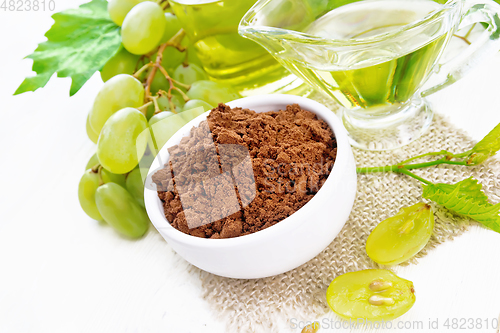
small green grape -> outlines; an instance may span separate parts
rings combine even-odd
[[[157,71],[151,83],[150,90],[152,94],[155,94],[160,90],[168,91],[170,85],[169,82],[164,75],[164,74],[159,71]]]
[[[170,117],[175,115],[175,113],[168,111],[163,111],[153,116],[149,121],[149,126],[151,126],[166,118]]]
[[[188,54],[187,56],[189,64],[193,64],[197,65],[201,68],[203,68],[203,65],[197,54],[197,51],[194,46],[190,44],[187,48],[187,52]]]
[[[150,149],[155,155],[176,132],[191,120],[204,113],[204,108],[194,108],[196,109],[187,110],[178,114],[174,114],[168,111],[159,113],[151,118],[149,121],[150,130],[154,141],[149,143]]]
[[[180,22],[176,16],[172,14],[167,12],[166,14],[165,12],[166,25],[164,33],[161,42],[161,44],[167,43],[173,36],[177,34],[178,31],[182,28]]]
[[[184,64],[180,64],[175,70],[172,76],[172,78],[176,80],[185,84],[190,85],[197,81],[208,80],[208,76],[204,70],[198,66],[194,64],[190,64],[186,66]]]
[[[158,46],[163,36],[166,25],[166,20],[161,6],[154,2],[146,1],[147,2],[142,2],[133,7],[124,19],[121,32],[122,42],[125,48],[132,54],[141,55],[151,52]]]
[[[123,187],[127,186],[126,185],[126,176],[122,174],[115,174],[103,168],[101,168],[100,173],[101,171],[101,176],[103,183],[107,183],[112,182],[118,184]],[[101,165],[98,159],[97,154],[94,154],[89,160],[86,166],[86,170],[88,170],[93,168],[97,165]]]
[[[89,116],[87,117],[86,126],[86,132],[88,137],[92,142],[97,144],[98,139],[99,135],[93,129],[90,124]]]
[[[185,53],[178,51],[176,48],[168,46],[165,50],[163,54],[162,62],[162,66],[165,68],[169,75],[173,77],[176,67],[180,66],[183,62],[185,58]],[[160,89],[166,91],[170,88],[170,84],[163,73],[159,69],[155,75],[151,84],[150,91],[153,93],[157,93]],[[154,54],[151,60],[155,61],[158,54]]]
[[[335,313],[345,319],[362,319],[376,321],[382,320],[387,321],[392,320],[404,314],[412,307],[416,300],[413,282],[400,278],[390,271],[381,269],[372,269],[348,273],[340,276],[333,280],[328,289],[326,295],[328,304]]]
[[[125,188],[126,186],[126,176],[123,174],[115,174],[103,168],[101,170],[101,176],[104,184],[105,183],[115,183]]]
[[[162,65],[171,75],[174,69],[179,65],[185,61],[186,57],[186,53],[180,51],[176,48],[172,46],[167,46],[163,52]],[[188,42],[185,37],[180,44],[184,47],[187,47]]]
[[[97,189],[95,197],[96,205],[100,213],[106,222],[112,226],[115,230],[121,234],[131,238],[138,238],[142,236],[147,232],[149,225],[149,219],[145,211],[137,202],[129,192],[119,185],[113,183],[109,183],[101,186]]]
[[[137,168],[128,174],[126,181],[126,188],[128,191],[137,201],[142,207],[145,207],[144,198],[144,184],[142,174],[147,174],[148,170],[146,169],[141,169]]]
[[[160,150],[165,144],[171,136],[185,124],[181,117],[176,117],[175,113],[168,111],[163,111],[153,116],[149,121],[149,125],[153,141],[149,143],[151,152],[156,152]],[[165,119],[167,118],[172,118],[166,121]]]
[[[95,100],[92,108],[89,114],[89,123],[94,132],[100,134],[101,131],[108,118],[117,111],[127,107],[133,107],[137,108],[143,105],[144,101],[144,88],[141,82],[134,78],[133,76],[125,74],[119,74],[107,81],[100,90]]]
[[[414,256],[423,249],[428,242],[432,234],[434,225],[434,215],[430,206],[424,203],[420,203],[409,207],[401,209],[398,214],[383,221],[374,229],[368,238],[366,244],[366,249],[367,253],[371,259],[380,264],[387,265],[395,265],[406,261]]]
[[[100,164],[98,159],[97,154],[94,154],[89,160],[85,168],[85,170],[91,169]]]
[[[146,0],[109,0],[107,9],[111,19],[118,25],[121,26],[126,16],[131,9],[135,6],[141,2]]]
[[[150,147],[148,147],[143,157],[139,163],[139,166],[141,170],[146,170],[146,174],[148,172],[150,168],[154,161],[155,157],[149,148]]]
[[[211,105],[203,100],[191,99],[184,105],[184,110],[188,110],[199,107],[203,107],[204,111],[208,111],[214,108],[216,106]]]
[[[186,95],[191,99],[198,99],[203,100],[212,105],[218,105],[218,103],[225,103],[237,99],[241,98],[241,96],[235,89],[230,86],[221,83],[210,81],[204,80],[202,81],[197,81],[192,84],[190,89]]]
[[[100,180],[98,174],[91,171],[92,170],[87,170],[82,177],[79,183],[78,192],[78,196],[80,204],[85,213],[90,217],[96,220],[102,220],[102,217],[96,205],[95,199],[95,195],[96,191],[100,184]]]
[[[169,75],[172,75],[176,67],[183,63],[186,57],[185,52],[181,52],[176,48],[172,46],[167,46],[163,52],[161,65],[165,68]],[[156,74],[152,84],[151,91],[157,92],[160,89],[166,90],[165,87],[168,89],[169,85],[168,81],[162,73],[158,70]],[[151,61],[155,62],[157,58],[157,53],[154,53],[151,57]],[[187,42],[185,38],[181,43],[182,46],[186,46]]]
[[[146,111],[146,118],[148,121],[154,116],[155,112],[155,108],[153,104],[149,105]]]
[[[172,101],[174,105],[175,109],[175,112],[178,113],[182,111],[185,103],[183,99],[178,92],[174,91],[172,94]],[[165,96],[160,96],[157,101],[160,111],[171,111],[171,107],[167,97]],[[150,105],[148,108],[147,113],[147,118],[150,119],[154,116],[155,110],[155,109],[154,105]]]
[[[172,102],[176,108],[175,109],[176,112],[178,112],[182,109],[185,104],[184,100],[180,94],[176,91],[172,91]],[[158,98],[158,103],[161,110],[165,110],[172,111],[167,97],[165,96],[160,96],[162,97]]]
[[[154,94],[155,94],[160,90],[168,91],[170,87],[170,83],[169,82],[166,78],[164,74],[159,71],[158,70],[152,81],[150,91]],[[173,90],[172,93],[174,96],[177,95],[182,99],[183,99],[181,95],[175,90]]]
[[[169,72],[169,74],[180,64],[182,64],[185,59],[185,53],[180,51],[174,47],[169,46],[165,50],[163,54],[162,62],[162,66]]]
[[[104,82],[119,74],[127,74],[132,75],[135,71],[139,60],[139,56],[130,53],[125,49],[123,48],[115,54],[103,67],[101,71],[101,77]]]
[[[98,143],[97,156],[102,166],[113,173],[122,174],[132,171],[137,165],[143,155],[147,145],[146,141],[140,140],[140,136],[147,127],[147,121],[145,116],[139,110],[132,108],[124,108],[110,117],[103,128]]]

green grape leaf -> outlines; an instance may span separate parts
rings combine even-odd
[[[480,164],[486,160],[490,157],[495,155],[500,149],[500,124],[499,124],[479,142],[475,145],[471,152],[467,161],[467,165],[476,165]]]
[[[15,95],[30,91],[34,91],[45,86],[54,73],[59,77],[72,77],[72,84],[70,90],[70,96],[74,95],[96,71],[100,70],[103,66],[119,49],[121,44],[120,29],[110,18],[107,11],[107,0],[93,0],[75,9],[70,9],[53,15],[54,25],[46,32],[47,41],[39,44],[34,53],[26,57],[34,60],[33,67],[36,76],[26,78],[16,91]]]
[[[459,189],[458,194],[467,196],[482,204],[488,203],[488,198],[482,190],[482,185],[474,178],[470,177],[456,184],[434,184],[433,186],[439,190],[447,194],[450,194],[454,192],[458,186]]]
[[[424,185],[423,197],[433,201],[444,207],[457,213],[468,217],[481,223],[485,226],[495,231],[500,233],[500,204],[493,205],[489,202],[487,197],[482,190],[482,186],[476,179],[469,178],[452,185],[446,184],[438,184]]]

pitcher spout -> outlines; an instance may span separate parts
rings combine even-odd
[[[239,34],[260,44],[273,54],[284,51],[283,41],[298,38],[300,38],[301,32],[313,22],[319,8],[316,5],[316,11],[310,0],[263,0],[257,2],[246,14],[242,19],[239,25]]]

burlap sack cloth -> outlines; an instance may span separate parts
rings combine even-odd
[[[325,250],[307,263],[291,271],[274,277],[252,280],[242,280],[219,277],[205,272],[201,272],[203,296],[213,310],[216,317],[225,322],[228,332],[278,332],[282,328],[291,326],[286,322],[292,318],[305,321],[312,320],[330,311],[326,302],[326,290],[330,282],[336,277],[347,272],[381,267],[369,259],[365,251],[365,242],[371,231],[380,221],[397,213],[401,208],[421,201],[422,188],[419,182],[405,175],[389,173],[379,174],[358,175],[358,186],[357,195],[351,215],[341,232]],[[463,152],[473,147],[475,143],[463,131],[456,128],[441,116],[436,115],[432,126],[426,135],[403,149],[386,152],[371,152],[354,149],[354,154],[357,166],[379,166],[395,164],[408,158],[428,152],[446,150],[455,153]],[[478,167],[449,166],[444,165],[416,171],[418,175],[434,182],[454,183],[474,175],[483,185],[483,189],[494,203],[500,202],[500,161],[493,159]],[[417,258],[425,256],[429,250],[443,242],[451,239],[467,230],[468,224],[477,223],[455,215],[444,209],[433,204],[435,215],[435,223],[434,234],[425,249],[418,254]],[[411,263],[416,263],[416,258]]]

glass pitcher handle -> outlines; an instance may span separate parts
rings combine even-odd
[[[500,51],[500,6],[492,1],[474,1],[472,5],[462,19],[458,29],[461,29],[476,23],[484,23],[488,24],[487,29],[482,33],[480,37],[469,46],[463,52],[444,64],[440,65],[439,69],[436,74],[440,83],[423,91],[420,96],[426,97],[454,83],[463,77],[474,67],[489,57]],[[465,4],[471,4],[468,0]]]

